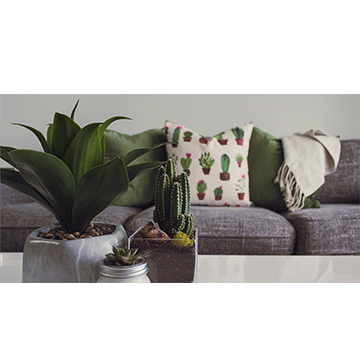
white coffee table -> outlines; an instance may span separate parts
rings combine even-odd
[[[360,283],[360,256],[240,256],[234,255],[228,256],[206,255],[198,255],[198,272],[197,283],[317,283]],[[22,283],[22,253],[0,253],[0,283]]]

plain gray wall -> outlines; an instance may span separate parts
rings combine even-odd
[[[343,139],[360,137],[360,95],[192,95],[94,95],[1,95],[0,144],[4,146],[42,150],[36,137],[26,129],[11,124],[15,122],[29,125],[46,134],[47,124],[53,121],[54,112],[70,114],[77,100],[81,99],[75,115],[76,122],[83,126],[91,122],[102,122],[115,115],[123,115],[133,118],[133,121],[117,121],[110,126],[111,129],[129,134],[133,134],[153,128],[162,128],[166,119],[181,124],[201,134],[210,136],[234,126],[250,122],[261,129],[279,137],[313,129],[320,129],[332,135],[339,135]],[[7,164],[1,160],[1,166]]]

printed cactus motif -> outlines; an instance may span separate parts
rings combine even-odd
[[[173,133],[173,137],[172,139],[175,144],[172,144],[173,147],[177,147],[178,145],[179,140],[180,136],[180,130],[183,128],[179,126],[177,126]]]
[[[237,184],[235,184],[236,190],[238,193],[239,200],[243,200],[244,199],[245,191],[245,185],[246,187],[245,180],[246,176],[247,175],[243,174],[241,179],[239,179],[237,180]]]
[[[244,160],[243,156],[239,153],[237,153],[235,157],[235,158],[237,162],[239,167],[241,167],[242,161]]]
[[[235,139],[238,145],[243,145],[244,130],[238,127],[234,128],[231,129],[235,137]]]
[[[190,237],[193,231],[194,216],[190,211],[190,185],[187,175],[183,172],[177,176],[176,173],[176,163],[171,159],[169,159],[165,166],[160,167],[157,174],[155,188],[155,207],[153,215],[153,219],[160,227],[164,231],[172,238],[180,231]]]
[[[230,180],[230,173],[227,171],[229,171],[230,163],[230,159],[228,155],[227,154],[223,154],[221,158],[221,167],[223,172],[221,173],[220,174],[220,180],[225,181]]]
[[[230,159],[228,155],[227,154],[223,154],[221,158],[221,167],[224,173],[227,173],[229,169],[230,163]]]
[[[221,145],[227,145],[228,139],[224,139],[223,136],[225,133],[226,132],[221,132],[223,133],[220,133],[214,136],[214,138],[216,138],[220,144]]]
[[[202,168],[204,174],[206,174],[206,175],[210,173],[210,170],[213,165],[215,161],[211,156],[210,158],[210,153],[203,153],[205,154],[201,154],[201,157],[197,160],[199,160],[199,163]]]
[[[207,185],[205,181],[204,180],[200,180],[199,182],[198,180],[197,187],[197,191],[202,194],[204,194],[205,193],[207,189]]]
[[[186,158],[181,158],[180,162],[183,169],[189,177],[190,174],[190,172],[189,168],[191,164],[192,160],[191,158],[191,154],[190,153],[186,153]]]
[[[223,192],[223,188],[224,187],[220,186],[218,187],[214,190],[215,200],[218,201],[222,199]]]
[[[193,133],[189,131],[185,131],[183,135],[183,137],[184,141],[189,142],[191,141]]]
[[[207,185],[204,180],[199,180],[197,184],[197,191],[198,191],[197,195],[199,199],[199,200],[203,200],[206,194],[205,193],[207,189]]]

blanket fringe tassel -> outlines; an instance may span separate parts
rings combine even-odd
[[[288,210],[293,212],[301,209],[304,207],[305,199],[305,195],[297,184],[295,177],[288,167],[284,162],[281,166],[275,179],[274,180],[275,183],[278,183]]]

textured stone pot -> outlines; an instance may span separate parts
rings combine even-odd
[[[40,231],[47,232],[56,226],[46,226],[36,230],[27,237],[24,248],[23,261],[23,282],[26,283],[95,283],[99,277],[98,272],[98,264],[104,257],[108,253],[112,252],[112,246],[122,247],[127,245],[127,236],[123,226],[119,225],[99,223],[94,224],[100,226],[107,226],[115,229],[112,234],[88,238],[65,241],[59,240],[49,240],[37,237]]]

